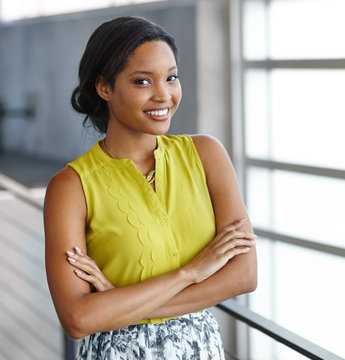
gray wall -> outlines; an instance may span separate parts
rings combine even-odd
[[[91,129],[82,129],[82,118],[72,110],[69,102],[71,93],[76,85],[78,65],[87,41],[94,29],[103,22],[118,16],[127,15],[143,16],[160,24],[175,37],[181,53],[180,74],[183,91],[183,98],[179,109],[173,119],[170,133],[192,133],[197,131],[196,80],[196,30],[195,4],[188,2],[180,4],[152,4],[116,7],[95,11],[27,20],[0,27],[0,101],[8,108],[22,108],[32,100],[36,105],[36,113],[31,122],[19,117],[4,117],[1,131],[1,140],[6,151],[14,151],[36,157],[63,160],[70,160],[78,156],[93,145],[99,136]]]

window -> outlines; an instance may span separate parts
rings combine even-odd
[[[249,297],[250,308],[296,333],[340,356],[345,357],[345,345],[343,341],[345,330],[345,287],[343,279],[345,272],[345,237],[343,228],[345,209],[345,122],[344,96],[345,92],[345,49],[344,45],[345,23],[343,19],[345,4],[344,0],[241,0],[242,23],[243,109],[243,140],[245,197],[252,221],[258,235],[259,289]],[[250,331],[251,359],[291,359],[291,351],[254,331]]]
[[[104,8],[117,5],[125,5],[148,2],[160,1],[162,0],[86,0],[61,0],[57,1],[49,0],[0,0],[0,20],[4,22],[34,17],[51,15],[96,9]]]

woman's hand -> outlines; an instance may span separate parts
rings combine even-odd
[[[238,230],[247,220],[247,218],[243,218],[232,223],[224,228],[207,246],[186,265],[185,264],[184,269],[191,272],[194,283],[199,283],[211,276],[223,267],[229,260],[238,255],[246,253],[254,246],[256,235],[243,231]]]
[[[71,265],[76,268],[74,271],[76,275],[81,279],[86,281],[93,285],[98,292],[108,290],[114,288],[112,284],[108,279],[101,271],[93,259],[92,259],[85,254],[77,247],[75,247],[73,252],[67,250],[67,259]]]
[[[247,253],[255,243],[256,236],[247,232],[237,230],[246,222],[246,217],[234,222],[228,226],[221,232],[197,255],[183,268],[190,272],[194,283],[199,283],[211,276],[225,265],[229,260],[237,255]],[[112,284],[104,274],[100,270],[94,260],[84,254],[78,247],[74,247],[75,252],[67,251],[67,261],[76,268],[74,271],[79,278],[88,282],[93,285],[98,292],[108,290],[114,288]]]

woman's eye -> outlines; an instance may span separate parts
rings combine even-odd
[[[139,80],[135,80],[135,84],[140,85],[148,85],[150,83],[149,80],[145,79],[137,79]]]
[[[176,81],[178,79],[178,75],[173,75],[167,78],[169,79],[166,80],[171,81]]]

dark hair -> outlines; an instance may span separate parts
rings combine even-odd
[[[85,51],[81,59],[79,67],[79,84],[73,92],[71,98],[71,103],[74,109],[78,112],[86,115],[84,122],[84,127],[89,120],[97,131],[104,133],[107,131],[109,114],[106,101],[101,98],[98,94],[95,87],[96,81],[100,75],[107,83],[113,86],[118,73],[124,69],[128,57],[137,47],[146,42],[161,40],[166,42],[173,51],[177,63],[178,60],[178,51],[174,39],[163,29],[159,26],[143,18],[137,17],[120,17],[104,23],[95,30],[87,43]]]

